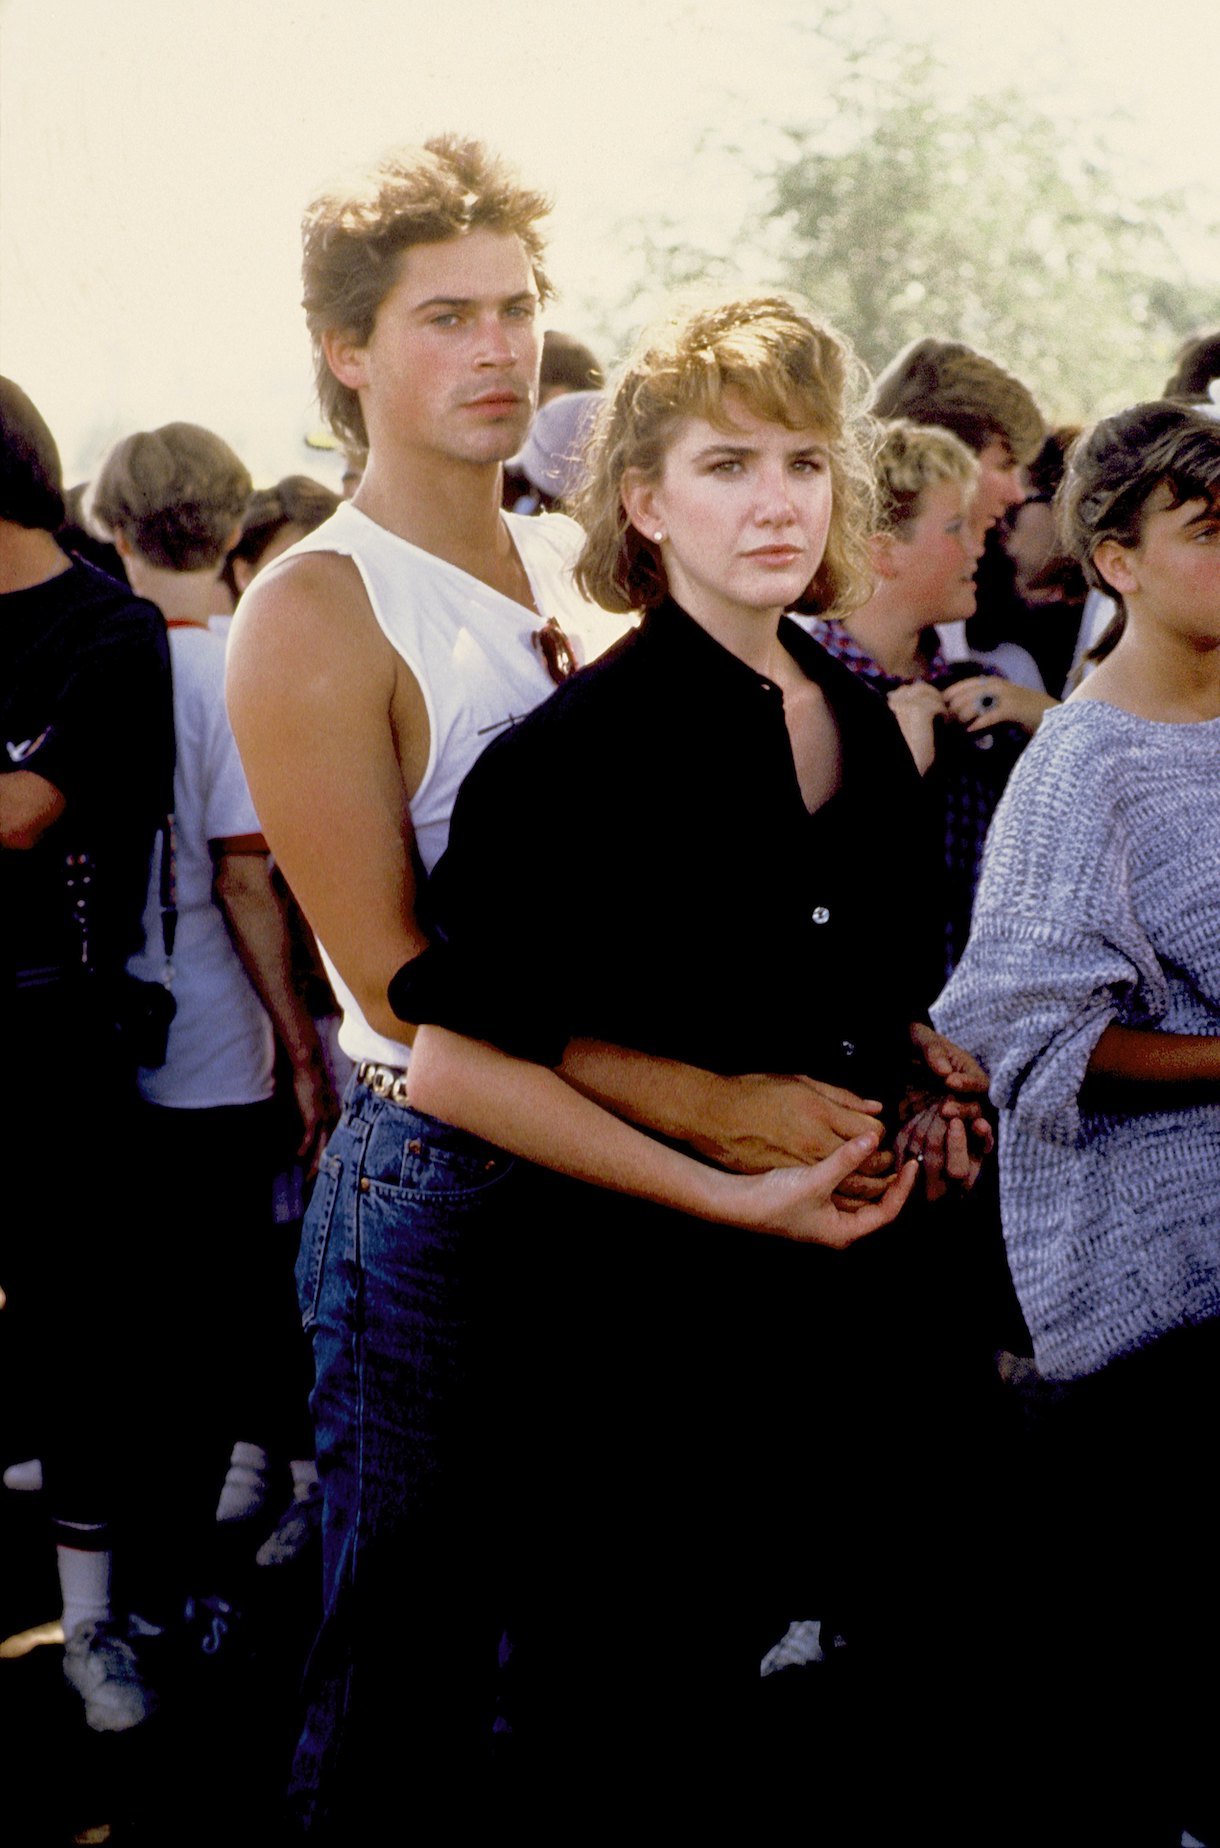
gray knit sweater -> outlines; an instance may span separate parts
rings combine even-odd
[[[1080,1090],[1095,1043],[1110,1022],[1192,1034],[1220,1034],[1220,721],[1168,725],[1141,719],[1099,701],[1077,699],[1049,713],[1012,776],[989,835],[968,950],[932,1013],[938,1029],[970,1049],[992,1074],[991,1094],[1001,1113],[1000,1159],[1004,1226],[1011,1268],[1043,1374],[1054,1379],[1084,1376],[1176,1327],[1220,1314],[1220,1102],[1128,1115],[1082,1111]]]

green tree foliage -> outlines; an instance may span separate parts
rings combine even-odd
[[[733,129],[706,134],[691,164],[713,188],[728,162],[755,174],[755,201],[745,225],[723,242],[690,236],[663,201],[648,226],[634,226],[635,302],[643,293],[700,279],[727,286],[785,286],[797,289],[849,335],[874,371],[922,334],[961,339],[991,354],[1029,383],[1051,421],[1087,418],[1159,392],[1181,339],[1202,326],[1220,325],[1220,299],[1189,275],[1178,248],[1189,219],[1182,196],[1131,197],[1105,139],[1077,123],[1053,118],[1017,89],[957,101],[929,48],[889,38],[847,43],[848,13],[833,9],[803,34],[805,60],[818,74],[807,120],[784,131],[775,122],[748,129],[739,113],[719,112]]]
[[[772,214],[783,229],[782,278],[811,299],[850,334],[869,365],[878,369],[909,341],[925,333],[960,339],[991,353],[1029,383],[1053,418],[1087,416],[1159,389],[1174,347],[1218,304],[1185,274],[1169,232],[1184,208],[1178,198],[1122,199],[1103,147],[1082,150],[1080,139],[1013,90],[946,108],[937,99],[929,54],[907,48],[880,93],[863,55],[853,58],[824,124],[792,134],[792,151],[774,170]]]

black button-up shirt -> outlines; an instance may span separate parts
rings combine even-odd
[[[799,790],[780,691],[669,602],[488,749],[470,772],[455,807],[449,847],[428,884],[423,907],[435,944],[397,976],[390,995],[401,1018],[448,1025],[545,1063],[558,1063],[568,1037],[596,1038],[719,1071],[802,1072],[890,1100],[898,1094],[911,1061],[905,1026],[927,1006],[932,968],[921,898],[927,868],[917,771],[888,708],[793,623],[781,624],[783,645],[827,699],[841,735],[841,783],[836,795],[810,815]]]

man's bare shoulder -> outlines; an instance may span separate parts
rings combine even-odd
[[[257,801],[265,800],[266,759],[273,760],[277,777],[287,764],[299,778],[305,763],[317,760],[325,739],[337,754],[326,773],[350,774],[352,756],[363,760],[383,754],[408,794],[417,789],[427,763],[429,736],[426,708],[413,674],[385,637],[374,615],[357,565],[347,556],[322,552],[301,554],[275,563],[251,585],[242,600],[230,634],[226,681],[228,711],[248,773]]]
[[[323,665],[330,659],[336,669],[357,668],[378,660],[388,664],[390,649],[376,621],[358,568],[351,558],[336,553],[314,552],[275,562],[250,587],[241,600],[229,641],[229,683],[249,672],[260,674],[283,661]]]
[[[387,715],[402,696],[401,681],[407,672],[376,621],[357,566],[348,557],[327,553],[307,553],[273,565],[253,583],[241,601],[229,639],[225,689],[230,717],[244,757],[251,746],[251,729],[281,731],[284,741],[297,726],[364,724],[377,715]]]

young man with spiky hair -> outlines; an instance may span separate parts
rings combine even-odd
[[[975,453],[980,472],[970,511],[970,523],[982,553],[976,572],[976,613],[963,628],[948,625],[940,631],[940,647],[950,664],[974,661],[991,673],[986,685],[978,676],[961,681],[953,697],[954,716],[975,731],[1010,723],[1030,734],[1054,701],[1045,690],[1053,677],[1049,663],[1058,652],[1059,635],[1042,635],[1015,593],[1015,568],[1001,540],[998,523],[1028,498],[1025,471],[1036,457],[1047,433],[1043,419],[1029,388],[995,361],[961,342],[925,337],[902,350],[876,380],[871,408],[878,418],[946,428]],[[997,655],[1000,641],[1018,645]]]
[[[903,418],[918,424],[945,427],[975,453],[981,471],[973,505],[973,520],[980,537],[1011,508],[1023,503],[1027,491],[1020,471],[1034,459],[1046,434],[1042,416],[1028,388],[993,360],[962,343],[928,337],[914,342],[898,355],[876,380],[871,408],[876,416],[887,421]]]
[[[397,153],[314,201],[304,219],[304,296],[322,408],[339,439],[369,456],[354,499],[262,574],[241,608],[232,639],[228,697],[256,803],[281,866],[322,942],[345,1018],[340,1040],[358,1068],[344,1117],[325,1158],[305,1232],[299,1279],[316,1365],[315,1419],[324,1497],[324,1603],[294,1781],[309,1832],[347,1842],[390,1801],[404,1749],[411,1757],[405,1796],[425,1814],[479,1774],[491,1734],[497,1617],[484,1606],[493,1510],[483,1506],[467,1249],[480,1191],[508,1181],[490,1157],[404,1107],[409,1044],[385,997],[391,976],[428,941],[417,912],[424,878],[442,851],[459,782],[488,740],[547,695],[551,670],[598,653],[617,629],[576,594],[567,569],[578,535],[566,520],[518,521],[500,516],[500,463],[521,444],[536,405],[539,307],[549,293],[538,226],[548,203],[477,143],[449,136]]]
[[[241,605],[230,648],[229,707],[264,830],[324,949],[345,1016],[341,1042],[358,1069],[309,1210],[298,1274],[318,1377],[313,1401],[324,1495],[324,1617],[311,1662],[308,1715],[296,1775],[308,1826],[343,1842],[362,1839],[356,1822],[401,1800],[420,1816],[473,1786],[491,1742],[498,1612],[488,1592],[503,1557],[481,1343],[496,1314],[487,1300],[480,1206],[522,1182],[505,1156],[406,1107],[411,1032],[390,1009],[387,991],[395,972],[427,947],[427,876],[445,847],[457,787],[489,740],[544,699],[556,678],[601,650],[624,626],[585,602],[571,580],[580,531],[561,515],[527,519],[501,514],[501,464],[521,447],[537,400],[540,306],[549,295],[539,227],[547,202],[476,142],[445,136],[382,161],[354,184],[323,194],[305,216],[304,297],[322,406],[340,440],[369,454],[354,499],[262,574]],[[877,1106],[798,1077],[725,1078],[608,1046],[575,1042],[564,1055],[563,1077],[626,1116],[738,1169],[816,1161],[872,1124]],[[541,944],[521,983],[561,982],[567,946]],[[852,1183],[868,1198],[883,1190],[891,1156]]]

